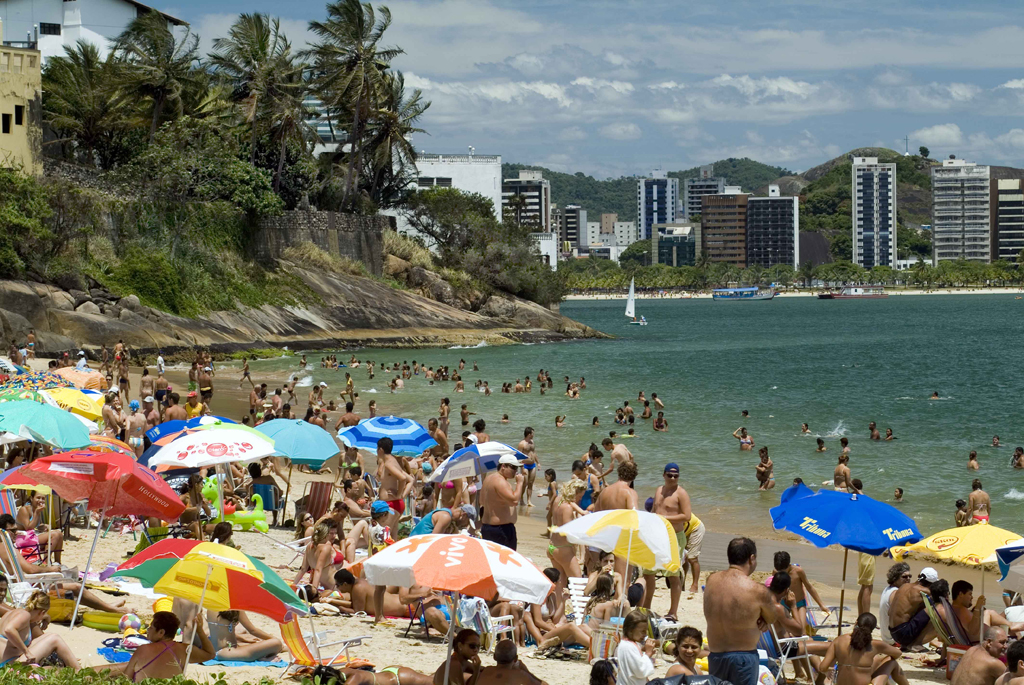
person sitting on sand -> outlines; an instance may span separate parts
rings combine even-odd
[[[128,663],[124,665],[124,676],[132,682],[148,679],[168,679],[182,674],[188,646],[185,642],[174,642],[180,623],[178,616],[172,612],[162,611],[155,613],[146,633],[146,637],[150,642],[137,648]],[[195,632],[202,647],[193,647],[190,657],[190,663],[201,663],[214,657],[214,650],[204,628],[200,625]],[[116,671],[116,667],[112,667],[110,671]]]
[[[45,635],[44,632],[49,623],[50,597],[43,591],[36,589],[22,607],[9,612],[0,619],[0,633],[7,641],[0,659],[0,667],[15,661],[31,664],[41,662],[55,654],[64,666],[77,670],[81,667],[74,654],[61,637],[53,634]]]
[[[18,510],[17,519],[17,531],[14,541],[15,546],[28,561],[35,562],[51,556],[56,563],[60,564],[63,547],[63,534],[58,530],[51,530],[45,522],[47,506],[47,495],[34,490],[28,501]],[[49,546],[49,554],[45,553]]]
[[[343,561],[336,557],[341,556],[334,548],[333,544],[337,531],[337,527],[333,520],[327,519],[316,524],[309,542],[304,550],[302,564],[299,571],[294,580],[295,585],[299,583],[307,572],[311,575],[309,583],[317,589],[322,585],[329,588],[333,583],[330,567]]]
[[[824,656],[815,669],[822,675],[827,675],[833,664],[838,664],[836,685],[885,685],[890,677],[900,685],[908,685],[908,681],[899,664],[902,654],[899,648],[886,644],[883,640],[872,640],[872,632],[878,623],[875,616],[869,613],[861,613],[852,632],[837,637],[829,646]]]
[[[434,675],[432,681],[433,685],[467,685],[471,683],[476,683],[481,670],[481,662],[479,656],[479,651],[481,646],[479,634],[471,629],[462,629],[455,636],[452,643],[451,663],[449,667],[446,661],[441,663]],[[446,669],[449,673],[447,683],[444,682]]]
[[[475,685],[547,685],[544,681],[533,675],[522,661],[518,659],[516,643],[511,640],[503,639],[495,645],[494,652],[495,666],[489,666],[482,669],[476,678]]]
[[[216,650],[216,658],[223,661],[237,661],[246,662],[271,660],[285,648],[282,641],[254,626],[244,611],[226,611],[216,612],[207,610],[207,619],[210,630],[210,642]]]
[[[700,656],[703,646],[703,636],[700,630],[691,626],[685,626],[677,632],[674,652],[677,662],[670,667],[666,674],[666,679],[678,675],[690,676],[705,675],[696,663],[696,659]]]

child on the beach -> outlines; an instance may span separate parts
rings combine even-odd
[[[546,520],[548,530],[552,525],[552,508],[557,496],[558,490],[558,485],[556,481],[556,470],[549,468],[544,471],[544,478],[548,485],[546,491],[538,494],[539,497],[548,497]],[[545,529],[544,537],[550,537],[550,531]]]

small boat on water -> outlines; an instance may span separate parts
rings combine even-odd
[[[774,288],[747,287],[742,288],[731,288],[713,289],[712,294],[713,300],[772,300],[776,295]]]
[[[630,325],[637,325],[646,326],[648,322],[642,315],[638,321],[635,314],[635,290],[634,279],[631,279],[631,283],[629,288],[625,313],[625,316],[632,318],[628,323]]]
[[[883,299],[889,297],[882,286],[847,286],[836,292],[830,291],[818,294],[818,299]]]

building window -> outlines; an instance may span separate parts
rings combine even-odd
[[[436,185],[439,187],[452,187],[452,178],[448,178],[438,177],[436,180]]]
[[[3,119],[0,122],[0,131],[4,134],[11,134],[11,114],[5,113],[0,115],[0,119]]]
[[[22,73],[22,69],[23,57],[21,54],[13,54],[11,62],[11,73],[18,74]]]
[[[56,23],[52,23],[40,22],[39,27],[40,35],[61,35],[61,25]]]
[[[14,123],[19,126],[24,125],[24,106],[20,105],[15,105]]]
[[[420,177],[417,182],[419,187],[432,187],[434,184],[434,179],[427,177]]]

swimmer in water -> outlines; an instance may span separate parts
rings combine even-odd
[[[904,489],[900,487],[896,487],[894,493],[894,502],[901,503],[903,502]]]
[[[592,420],[592,426],[596,427],[600,425],[599,422],[599,417],[595,416],[594,416]]]
[[[816,440],[817,443],[816,452],[823,452],[827,450],[826,446],[823,439],[819,437]]]
[[[931,400],[935,400],[940,399],[938,392],[936,391],[937,392],[933,392],[929,399]]]
[[[877,441],[881,440],[881,437],[876,425],[876,422],[872,421],[869,424],[870,439]]]
[[[801,433],[804,434],[810,434],[811,432],[808,423],[804,422],[805,423],[802,423]]]
[[[992,439],[992,440],[991,446],[996,448],[1001,447],[999,435],[994,435]]]
[[[754,442],[751,436],[747,432],[745,427],[741,427],[735,430],[732,435],[739,441],[741,451],[751,451],[754,446]]]
[[[843,454],[849,455],[850,451],[848,438],[844,437],[840,437],[840,442],[842,449]]]
[[[555,424],[556,428],[560,428],[564,427],[566,415],[556,415],[555,420]]]
[[[884,440],[886,441],[890,441],[898,439],[893,435],[893,432],[891,428],[887,428],[886,430],[886,434]]]
[[[956,509],[954,516],[956,527],[964,527],[970,525],[971,521],[971,516],[967,509],[967,505],[966,501],[962,499],[958,499],[955,503]]]
[[[967,466],[968,470],[980,470],[980,465],[977,459],[977,452],[972,450],[969,454],[968,464]]]
[[[773,471],[773,463],[769,457],[767,445],[760,448],[759,453],[760,461],[756,467],[756,476],[759,483],[759,491],[765,491],[774,488],[775,482]]]
[[[501,419],[501,423],[503,424],[507,424],[509,423],[509,419],[508,414],[503,414]]]
[[[741,413],[741,418],[749,418],[749,414],[748,410],[742,410]]]

